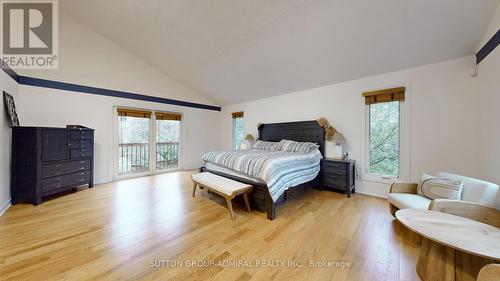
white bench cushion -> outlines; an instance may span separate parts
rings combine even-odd
[[[246,184],[230,179],[226,178],[207,172],[204,172],[192,175],[192,180],[202,185],[220,192],[230,197],[234,192],[238,192],[253,187],[250,185]]]
[[[428,209],[429,206],[431,202],[431,200],[422,196],[416,195],[417,194],[395,193],[390,193],[388,196],[388,202],[400,209],[412,208],[415,209]]]

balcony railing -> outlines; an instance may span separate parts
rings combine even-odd
[[[179,148],[179,142],[158,142],[156,152],[156,170],[171,169],[178,168]]]
[[[142,173],[149,171],[149,143],[124,143],[119,145],[119,175]],[[156,169],[158,170],[178,168],[179,146],[179,142],[157,142]]]

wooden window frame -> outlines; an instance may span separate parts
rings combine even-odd
[[[363,92],[362,96],[365,100],[365,127],[363,139],[362,154],[362,170],[360,175],[363,180],[371,181],[384,184],[388,184],[401,181],[411,181],[411,102],[410,87],[406,84],[405,86],[395,87],[372,91]],[[399,177],[393,177],[369,173],[370,131],[370,105],[385,102],[390,102],[393,101],[399,101],[400,111],[400,119],[399,123],[400,129],[400,138],[399,142],[400,150],[400,160]],[[378,95],[376,94],[390,95],[392,99],[388,99],[379,95],[376,99],[376,102],[367,103],[367,97]],[[404,90],[404,94],[398,96],[396,93],[401,91]],[[393,100],[391,93],[395,94]]]
[[[241,118],[243,123],[244,121],[244,112],[242,111],[238,111],[240,112],[235,112],[231,113],[232,119],[232,148],[238,150],[241,148],[237,147],[236,146],[235,136],[236,130],[236,123],[237,119]]]
[[[391,88],[379,90],[365,92],[361,95],[365,98],[365,104],[368,105],[380,103],[390,102],[397,101],[404,102],[405,98],[405,95],[406,87],[394,87],[396,88]]]
[[[113,106],[113,157],[112,163],[113,177],[113,181],[140,177],[173,172],[182,170],[184,165],[184,154],[185,132],[185,125],[183,121],[184,118],[183,113],[168,112],[159,110],[130,108],[119,106]],[[118,149],[118,120],[117,116],[127,116],[145,118],[144,115],[140,116],[124,115],[119,115],[119,110],[131,112],[137,112],[144,113],[148,112],[151,114],[150,118],[150,149],[149,147],[150,155],[150,163],[148,172],[128,175],[118,175],[118,168],[119,158]],[[151,140],[156,140],[156,112],[165,114],[180,115],[180,134],[178,167],[174,169],[168,169],[156,170],[156,147]]]

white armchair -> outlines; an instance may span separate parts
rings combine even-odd
[[[478,203],[490,207],[499,209],[497,195],[500,199],[499,186],[495,184],[480,180],[448,173],[440,172],[437,177],[455,180],[459,180],[463,182],[463,188],[461,200],[464,201]],[[394,216],[396,211],[400,209],[410,208],[423,209],[428,209],[431,204],[432,200],[417,194],[417,184],[413,183],[394,183],[391,187],[388,197],[389,206],[391,214]]]

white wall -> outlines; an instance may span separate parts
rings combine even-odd
[[[359,172],[364,166],[362,154],[365,125],[365,105],[361,95],[363,91],[402,85],[407,86],[411,111],[411,126],[410,177],[404,180],[417,180],[423,172],[435,174],[440,171],[448,171],[470,176],[478,176],[479,172],[478,166],[479,120],[476,85],[477,81],[468,75],[474,64],[472,59],[468,57],[449,61],[365,78],[240,104],[224,107],[221,116],[221,146],[226,149],[231,148],[231,136],[232,126],[230,113],[236,111],[245,111],[245,132],[257,135],[256,123],[311,120],[321,117],[327,118],[340,131],[345,135],[348,143],[344,149],[350,153],[351,158],[356,159]],[[390,185],[361,180],[357,184],[357,191],[380,196],[386,196]]]
[[[218,137],[212,133],[218,131],[218,116],[221,112],[131,100],[21,85],[19,88],[18,109],[23,126],[64,126],[68,124],[81,124],[95,129],[95,177],[96,183],[110,182],[113,178],[113,106],[120,106],[177,112],[183,113],[184,137],[183,165],[183,169],[199,168],[202,153],[218,147]],[[109,89],[213,105],[214,103],[190,88],[186,87],[162,73],[139,58],[92,30],[79,23],[63,11],[61,11],[59,21],[59,70],[32,70],[18,71],[22,75]]]
[[[485,45],[500,28],[500,3],[499,3],[496,8],[493,15],[490,20],[490,22],[477,46],[477,50],[478,50]]]
[[[479,96],[481,100],[481,125],[482,123],[480,150],[480,173],[483,179],[500,184],[500,132],[499,128],[500,112],[499,108],[500,102],[500,46],[493,51],[478,65],[478,76]],[[495,33],[500,27],[500,4],[499,4],[488,28],[484,35],[479,48],[483,46]]]
[[[183,144],[183,169],[191,169],[199,167],[202,153],[218,148],[218,138],[213,132],[218,132],[218,116],[221,112],[181,107],[162,104],[86,94],[57,90],[50,90],[42,88],[21,85],[19,92],[19,115],[23,125],[63,127],[68,124],[80,124],[95,129],[95,177],[96,183],[110,182],[113,178],[113,139],[113,106],[120,106],[177,112],[183,113],[182,123],[184,127]]]
[[[81,24],[61,9],[59,16],[59,68],[55,70],[21,70],[17,72],[22,75],[64,82],[148,95],[215,105],[212,101],[164,74],[141,59],[94,31]]]
[[[0,216],[10,204],[10,170],[11,148],[11,130],[8,122],[7,115],[5,111],[2,97],[2,104],[0,107]],[[5,91],[14,97],[16,105],[16,107],[19,107],[18,90],[18,84],[2,70],[0,70],[0,90],[3,96],[3,91]]]

